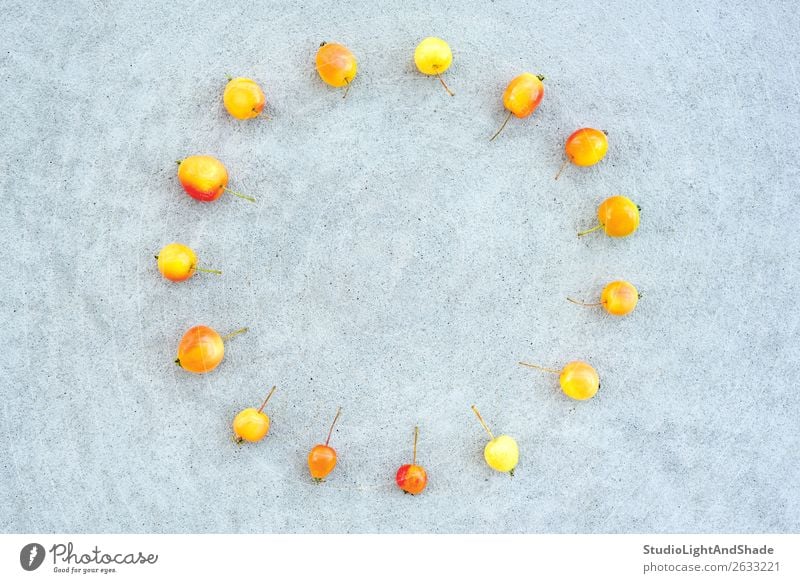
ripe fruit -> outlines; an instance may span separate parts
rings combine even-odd
[[[561,371],[523,362],[518,363],[521,365],[545,371],[554,374],[560,375],[560,384],[563,392],[568,396],[577,400],[587,400],[593,397],[599,388],[600,383],[598,374],[594,368],[586,362],[578,361],[571,361]]]
[[[529,117],[539,105],[544,95],[544,87],[543,82],[545,78],[541,75],[536,75],[526,72],[513,79],[508,85],[503,95],[503,105],[509,112],[501,126],[490,139],[491,142],[503,131],[512,114],[519,118]]]
[[[500,472],[508,473],[513,477],[515,468],[518,463],[519,457],[519,450],[516,441],[511,437],[507,435],[503,435],[495,437],[482,417],[475,405],[472,405],[472,409],[481,424],[489,436],[490,440],[486,445],[484,449],[484,458],[489,467]]]
[[[257,117],[262,111],[266,103],[264,94],[260,87],[256,82],[248,78],[238,77],[230,79],[225,88],[223,95],[223,99],[224,105],[230,115],[237,119],[242,120]]]
[[[440,38],[434,37],[427,37],[421,41],[415,49],[414,60],[417,67],[420,72],[427,75],[435,75],[449,95],[454,96],[454,94],[441,77],[441,73],[445,72],[451,65],[453,57],[451,50],[447,42]]]
[[[240,329],[225,336],[221,336],[213,329],[202,324],[191,328],[185,333],[179,344],[175,364],[190,372],[201,374],[209,372],[216,368],[224,358],[224,342],[248,330],[247,328]]]
[[[609,283],[605,286],[601,294],[600,302],[594,303],[586,303],[567,298],[570,302],[587,307],[602,306],[609,314],[617,316],[623,316],[628,314],[634,310],[641,296],[638,291],[631,283],[621,280],[617,280]]]
[[[254,198],[240,193],[227,188],[228,176],[226,168],[220,161],[213,157],[204,155],[194,155],[178,161],[178,178],[185,191],[194,199],[204,202],[210,202],[216,200],[226,191],[238,197],[254,202]]]
[[[396,484],[405,492],[414,495],[421,493],[425,488],[427,484],[427,476],[426,472],[422,466],[416,465],[416,453],[419,429],[415,426],[414,442],[412,464],[406,464],[401,466],[396,473]]]
[[[572,133],[567,139],[565,145],[565,150],[567,157],[555,177],[556,181],[568,163],[571,162],[578,166],[591,166],[598,163],[605,157],[608,147],[607,132],[591,128],[581,128]]]
[[[335,43],[330,43],[322,42],[316,56],[316,68],[322,80],[329,85],[336,87],[340,87],[347,86],[342,98],[346,97],[350,85],[357,73],[357,62],[352,52],[345,46]]]
[[[322,482],[332,471],[335,467],[337,462],[337,456],[336,452],[329,444],[333,429],[341,413],[341,408],[339,408],[331,425],[325,444],[319,444],[314,446],[311,450],[308,456],[308,464],[310,473],[315,482]]]
[[[270,419],[263,411],[267,403],[277,388],[274,385],[262,403],[259,409],[251,408],[244,409],[235,416],[232,424],[235,442],[239,443],[246,441],[253,443],[261,440],[268,434],[270,426]]]
[[[609,237],[625,237],[636,231],[639,225],[641,209],[631,200],[624,196],[616,195],[606,199],[599,205],[597,213],[599,224],[593,228],[578,233],[579,237],[593,232],[602,228]]]
[[[162,248],[159,252],[159,254],[155,256],[160,273],[167,279],[174,282],[184,281],[193,276],[196,271],[217,274],[223,274],[218,270],[201,268],[197,267],[197,257],[194,251],[188,246],[178,243],[170,243]]]

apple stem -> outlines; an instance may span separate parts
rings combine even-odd
[[[486,431],[490,438],[490,440],[494,440],[494,437],[491,431],[479,412],[476,406],[474,403],[471,407],[476,416],[483,427]]]
[[[490,139],[490,141],[493,141],[503,130],[510,119],[512,113],[513,112],[509,111],[504,121],[500,127],[497,131]]]
[[[439,73],[437,71],[436,75],[439,80],[446,91],[450,96],[454,96],[455,95],[453,91],[449,88]]]
[[[419,430],[418,426],[415,426],[414,443],[413,448],[413,452],[412,465],[416,465],[417,447],[418,438]]]
[[[346,86],[345,84],[345,89],[344,93],[342,97],[344,99],[346,98],[349,91],[351,85],[351,81],[349,79],[345,78]]]
[[[273,386],[258,410],[258,413],[261,413],[272,396],[276,389],[276,386]]]
[[[554,180],[558,180],[563,171],[566,167],[570,160],[568,158],[564,160],[564,161],[557,173]]]
[[[587,303],[567,297],[566,299],[572,303],[585,307],[591,307],[600,306],[604,304],[604,302],[591,303]]]
[[[591,233],[603,228],[603,227],[602,223],[592,228],[578,233],[578,237],[580,237]]]
[[[540,370],[554,374],[561,374],[561,371],[549,368],[544,367],[539,365],[529,363],[520,361],[518,364],[531,368],[539,369]]]
[[[214,269],[212,269],[196,267],[195,269],[200,272],[213,274],[220,275],[222,274],[222,271]]]
[[[248,327],[245,327],[230,333],[222,337],[223,342],[227,341],[238,335],[239,335],[248,331]]]
[[[223,187],[223,190],[230,193],[231,194],[238,197],[249,201],[255,203],[256,199],[252,197],[230,189],[226,187]]]
[[[332,435],[332,432],[337,421],[341,413],[341,407],[339,407],[331,425],[325,444],[327,447],[328,445]]]

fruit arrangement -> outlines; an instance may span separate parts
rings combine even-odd
[[[254,203],[256,198],[228,188],[228,171],[221,161],[210,155],[192,155],[178,161],[177,178],[184,191],[193,199],[206,203],[216,201],[226,192]],[[181,369],[197,374],[209,373],[219,366],[225,356],[225,343],[249,329],[242,328],[223,336],[205,324],[189,328],[179,342],[175,362]],[[523,72],[508,83],[502,96],[502,104],[507,113],[500,127],[491,137],[492,142],[502,133],[512,116],[522,119],[532,116],[544,98],[544,76]],[[597,209],[597,225],[578,233],[579,238],[602,229],[608,237],[623,238],[632,235],[639,228],[641,208],[628,197],[617,194],[604,200]],[[322,42],[316,52],[315,67],[321,80],[330,87],[344,88],[342,98],[346,96],[358,72],[358,63],[352,51],[342,44]],[[608,132],[583,126],[571,133],[564,143],[565,158],[554,178],[558,180],[568,165],[590,168],[604,160],[608,151]],[[261,87],[255,80],[245,77],[228,78],[222,94],[222,104],[233,119],[242,120],[265,117],[266,97]],[[558,369],[520,361],[523,366],[559,376],[560,389],[567,397],[580,401],[592,400],[600,388],[599,374],[589,363],[575,359]],[[184,282],[199,272],[220,275],[220,270],[200,267],[195,250],[181,243],[169,243],[155,256],[159,273],[170,282]],[[453,63],[453,54],[447,42],[437,37],[428,37],[420,41],[413,53],[414,64],[420,73],[437,79],[449,96],[456,96],[442,76]],[[493,470],[513,476],[519,461],[519,448],[516,440],[508,435],[495,436],[474,404],[472,410],[489,438],[483,449],[484,461]],[[601,307],[612,316],[626,316],[632,313],[641,297],[636,287],[628,281],[614,279],[604,287],[597,302],[588,302],[567,298],[572,303],[586,307]],[[264,411],[276,390],[274,385],[258,408],[250,407],[237,412],[232,423],[233,439],[240,444],[261,442],[269,434],[271,419]],[[307,461],[310,477],[317,483],[323,482],[337,466],[338,456],[330,441],[342,411],[338,408],[329,429],[325,442],[316,444],[308,453]],[[420,427],[415,427],[411,462],[400,466],[395,475],[395,484],[405,493],[416,495],[424,491],[428,482],[427,471],[416,462]]]

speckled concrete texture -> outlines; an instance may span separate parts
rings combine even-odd
[[[0,524],[3,532],[799,532],[800,488],[797,383],[800,352],[798,200],[800,19],[793,2],[481,1],[110,3],[5,1],[0,57],[3,213],[0,382]],[[256,205],[228,196],[208,206],[186,197],[177,182],[175,160],[194,153],[215,154],[229,167],[231,186],[259,197]],[[245,325],[251,331],[229,343],[224,363],[210,375],[193,376],[172,365],[182,332],[200,322],[226,332]],[[613,193],[627,193],[643,207],[641,230],[627,240],[574,235],[593,224],[596,204]],[[524,70],[547,76],[545,100],[531,119],[512,120],[502,136],[488,143],[504,116],[500,98],[507,81]],[[596,398],[580,404],[561,395],[555,377],[515,365],[522,358],[556,368],[575,358],[595,364],[603,384]],[[605,162],[588,170],[571,167],[554,183],[566,135],[581,125],[609,130],[610,148]],[[359,59],[359,73],[347,97],[320,83],[312,63],[322,40],[346,43]],[[264,86],[271,120],[237,122],[220,105],[226,75],[251,76]],[[202,262],[225,271],[175,285],[160,278],[152,255],[171,240],[194,246]],[[645,296],[634,314],[621,320],[570,304],[567,295],[590,299],[615,277],[631,280]],[[469,408],[475,402],[494,430],[517,437],[522,457],[514,479],[490,471],[481,459],[485,436]],[[280,387],[268,407],[274,426],[264,443],[239,447],[231,441],[230,422],[239,409],[258,404],[273,382]],[[456,57],[445,77],[457,96],[449,98],[435,79],[416,74],[411,57],[416,43],[428,34],[446,38]],[[311,483],[304,462],[309,447],[322,440],[339,405],[344,411],[332,441],[341,464],[324,485]],[[404,496],[392,482],[397,466],[410,461],[414,424],[420,425],[419,461],[429,470],[429,487],[420,497]]]

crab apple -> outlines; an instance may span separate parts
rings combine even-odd
[[[308,465],[311,476],[318,483],[324,480],[333,470],[337,463],[337,453],[329,444],[333,429],[341,413],[341,406],[337,411],[332,423],[325,443],[315,445],[308,454]]]
[[[602,160],[605,156],[608,148],[607,132],[591,128],[580,128],[571,134],[567,139],[565,143],[565,150],[567,157],[555,177],[557,181],[568,162],[571,162],[577,166],[591,166],[596,164]]]
[[[340,44],[322,42],[316,54],[316,68],[322,80],[327,84],[334,87],[346,87],[343,97],[346,97],[349,88],[357,73],[357,60],[351,51],[346,47]]]
[[[203,155],[192,155],[178,162],[178,179],[187,194],[193,198],[202,202],[211,202],[216,200],[226,191],[240,198],[255,202],[254,198],[227,188],[228,174],[224,165],[217,159],[211,156]]]
[[[265,96],[261,88],[254,80],[248,78],[239,77],[230,79],[225,88],[223,94],[223,102],[226,109],[231,116],[237,119],[241,120],[253,118],[259,116],[262,112],[266,103]]]
[[[174,282],[179,282],[187,280],[194,275],[197,271],[220,275],[222,271],[211,269],[197,267],[197,257],[194,251],[188,246],[178,243],[171,243],[164,246],[155,257],[159,271],[167,279]]]
[[[500,128],[490,139],[491,142],[503,131],[512,114],[518,118],[525,118],[531,115],[541,103],[544,93],[544,76],[525,72],[513,79],[506,88],[503,95],[503,104],[508,113]]]
[[[245,441],[253,443],[261,440],[268,434],[270,426],[270,419],[263,411],[276,389],[274,385],[258,409],[252,408],[244,409],[235,416],[232,425],[235,441],[238,443]]]
[[[598,391],[600,384],[599,376],[595,369],[587,363],[582,361],[573,361],[566,364],[561,371],[525,362],[519,362],[520,365],[559,375],[559,380],[562,391],[568,396],[576,400],[587,400],[593,397]]]
[[[420,42],[417,46],[414,53],[414,60],[418,70],[422,73],[427,75],[436,76],[446,91],[451,96],[455,96],[441,76],[451,65],[453,58],[452,52],[447,42],[440,38],[434,37],[427,37]]]
[[[622,280],[616,280],[607,284],[604,288],[601,294],[600,302],[592,303],[587,303],[569,298],[567,298],[570,302],[587,307],[602,306],[609,314],[617,316],[623,316],[632,312],[635,308],[641,296],[636,288],[629,282]]]
[[[590,229],[578,233],[578,237],[603,229],[608,236],[615,237],[627,237],[637,230],[640,220],[640,207],[627,197],[620,195],[616,195],[608,198],[600,204],[597,211],[598,225]]]
[[[395,479],[398,487],[407,493],[414,495],[421,493],[425,488],[427,484],[427,475],[425,470],[422,466],[416,465],[416,458],[417,444],[419,431],[418,427],[415,427],[413,454],[412,463],[403,465],[398,469]]]
[[[502,435],[495,437],[482,417],[476,406],[472,405],[472,409],[481,424],[487,433],[490,440],[486,445],[484,449],[484,459],[489,467],[499,472],[508,473],[513,477],[515,467],[517,466],[519,458],[519,451],[517,443],[513,438],[507,435]]]
[[[242,328],[224,336],[220,336],[214,329],[203,325],[199,325],[191,328],[185,333],[179,344],[175,364],[187,371],[199,374],[203,374],[213,370],[222,362],[224,355],[224,342],[247,331],[247,328]]]

